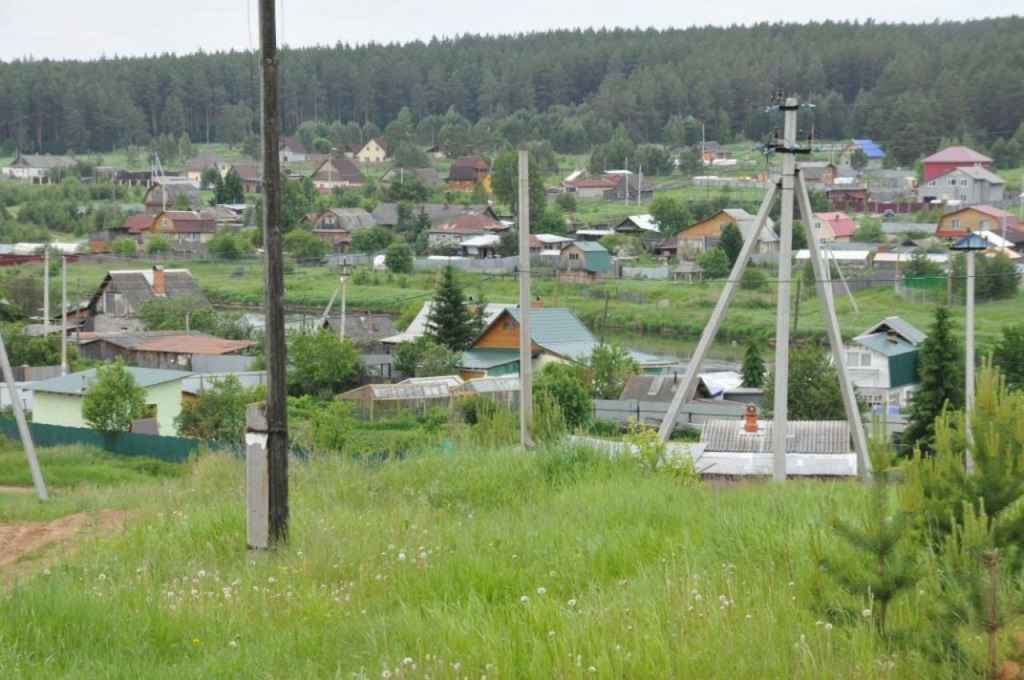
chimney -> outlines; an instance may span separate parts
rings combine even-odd
[[[162,265],[153,265],[153,289],[155,294],[160,295],[165,295],[164,274],[164,269]]]
[[[759,429],[758,422],[758,416],[757,407],[753,404],[748,404],[745,411],[744,432],[749,433],[757,433]]]

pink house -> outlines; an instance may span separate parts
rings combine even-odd
[[[813,223],[820,241],[824,243],[837,242],[851,242],[852,237],[856,230],[857,226],[853,219],[845,213],[839,212],[823,212],[813,214]]]
[[[942,150],[924,159],[922,184],[927,182],[954,169],[964,167],[980,167],[991,170],[992,159],[965,146],[953,146]]]

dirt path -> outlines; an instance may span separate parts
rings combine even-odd
[[[60,556],[73,550],[80,539],[88,535],[116,533],[120,531],[131,512],[123,510],[103,510],[95,512],[78,513],[47,522],[23,522],[0,525],[0,586],[8,585],[18,576],[38,570],[52,563]]]

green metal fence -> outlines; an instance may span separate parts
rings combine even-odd
[[[128,456],[147,456],[170,462],[181,463],[198,452],[201,446],[210,450],[228,451],[238,455],[244,455],[244,446],[216,441],[120,432],[112,433],[98,433],[90,429],[34,423],[28,423],[33,442],[40,447],[58,446],[78,444],[99,448],[111,453]],[[20,441],[20,434],[15,420],[0,419],[0,432],[12,440]]]

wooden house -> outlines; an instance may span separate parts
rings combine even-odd
[[[478,183],[482,183],[486,191],[490,192],[490,181],[491,165],[488,159],[482,156],[462,156],[455,160],[449,170],[449,176],[447,182],[448,187],[457,190],[472,191]]]
[[[857,228],[856,222],[847,214],[840,212],[813,213],[813,223],[820,243],[850,243]]]
[[[742,209],[724,209],[705,220],[689,225],[676,234],[677,256],[681,259],[715,247],[721,239],[722,229],[729,224],[733,224],[739,229],[745,240],[749,239],[753,229],[756,216]],[[769,217],[759,234],[759,242],[756,252],[776,252],[778,248],[778,238],[773,229],[773,223]]]
[[[612,263],[610,254],[606,248],[596,242],[584,241],[575,241],[562,249],[559,258],[557,277],[559,281],[571,283],[594,283],[602,281],[609,276],[612,270]]]
[[[139,326],[137,319],[140,310],[147,301],[156,297],[193,299],[196,305],[209,306],[209,302],[188,269],[164,269],[160,266],[155,266],[151,269],[135,270],[115,270],[109,271],[94,294],[90,298],[85,316],[85,331],[107,331],[120,330]]]
[[[323,161],[312,174],[310,179],[315,187],[322,193],[328,193],[336,187],[359,186],[365,184],[365,177],[352,160],[347,158],[336,158]]]
[[[200,207],[203,203],[196,183],[183,178],[161,178],[154,181],[147,191],[143,202],[148,213],[155,214],[165,210],[180,209],[183,202],[191,209]]]
[[[360,208],[332,208],[319,215],[312,223],[311,234],[328,242],[333,252],[347,252],[351,241],[352,232],[358,228],[375,226],[376,222],[370,213]]]
[[[381,163],[386,162],[388,155],[387,156],[386,141],[382,138],[377,137],[372,138],[353,152],[353,159],[362,163]]]
[[[47,184],[53,172],[72,167],[75,162],[71,156],[51,155],[35,155],[18,153],[14,161],[3,169],[3,175],[12,178],[29,180],[34,184]]]

